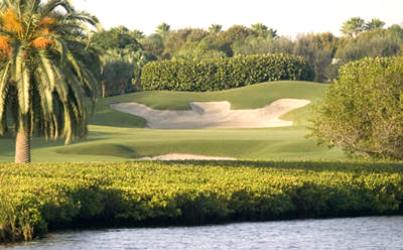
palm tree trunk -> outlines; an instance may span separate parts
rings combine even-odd
[[[15,159],[15,163],[30,163],[31,161],[31,139],[29,133],[26,129],[21,129],[17,132],[16,139]]]
[[[102,93],[101,94],[104,99],[106,96],[106,81],[102,81],[101,84],[101,91]]]

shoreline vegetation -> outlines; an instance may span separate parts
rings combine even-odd
[[[244,221],[262,221],[292,219],[387,215],[403,215],[403,163],[310,162],[223,162],[133,162],[104,164],[90,163],[44,164],[21,165],[0,164],[0,242],[10,242],[30,240],[52,230],[79,228],[90,226],[125,226],[136,227],[144,225],[197,225]]]

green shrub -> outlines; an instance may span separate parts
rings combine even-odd
[[[300,57],[282,54],[270,54],[266,55],[238,56],[237,57],[211,60],[198,62],[190,61],[162,61],[149,63],[143,69],[141,82],[143,90],[165,90],[188,91],[213,91],[245,86],[251,84],[269,81],[284,80],[311,80],[313,76],[312,71],[306,62]]]
[[[388,58],[366,58],[362,60],[350,63],[342,67],[340,71],[340,79],[330,87],[328,93],[321,104],[317,108],[317,116],[314,120],[313,133],[323,142],[333,146],[340,146],[348,152],[371,157],[382,158],[403,159],[403,57],[392,57]]]
[[[403,214],[403,164],[389,164],[315,163],[269,163],[249,162],[211,163],[167,163],[133,162],[110,164],[76,164],[0,165],[0,241],[28,240],[51,229],[82,226],[88,223],[100,225],[122,225],[139,226],[145,223],[172,224],[182,223],[193,224],[246,220],[269,220],[274,219],[342,216]]]

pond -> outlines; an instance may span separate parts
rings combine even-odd
[[[144,228],[76,231],[55,233],[49,234],[46,238],[23,244],[5,247],[5,249],[36,249],[46,250],[55,249],[59,250],[110,249],[230,249],[356,249],[403,249],[403,217],[373,217],[315,220],[280,221],[278,222],[248,223],[195,227]]]

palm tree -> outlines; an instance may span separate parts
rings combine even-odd
[[[85,13],[75,11],[69,0],[2,0],[0,4],[0,134],[4,135],[12,126],[16,135],[16,144],[15,163],[30,163],[30,144],[32,135],[40,135],[53,140],[64,137],[66,143],[70,143],[74,137],[83,137],[87,131],[88,103],[94,104],[97,84],[96,75],[98,69],[91,65],[96,65],[97,55],[90,52],[86,43],[90,25],[94,26],[98,23],[96,19]]]
[[[214,34],[218,33],[222,31],[222,25],[216,24],[212,24],[208,29],[209,32],[213,34]]]
[[[166,23],[161,23],[161,24],[157,26],[156,31],[156,33],[162,37],[164,39],[165,39],[171,30],[171,26]]]
[[[277,31],[273,29],[268,27],[262,23],[256,23],[251,25],[251,29],[259,36],[265,38],[276,38],[277,36]]]
[[[365,20],[359,17],[355,17],[351,18],[342,24],[341,30],[340,30],[342,34],[350,37],[354,38],[360,33],[365,30]]]

